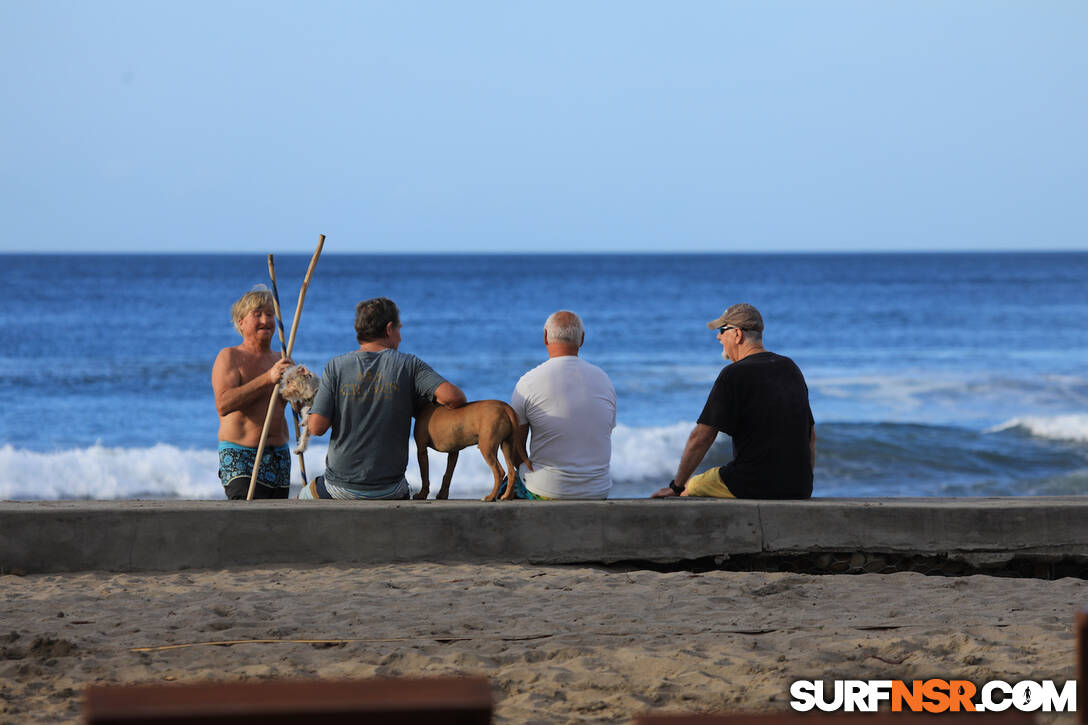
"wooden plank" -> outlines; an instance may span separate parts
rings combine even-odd
[[[1076,670],[1077,692],[1078,720],[1082,725],[1088,725],[1088,607],[1077,612],[1075,620],[1076,644]]]
[[[273,680],[187,684],[148,684],[87,687],[81,723],[85,725],[180,725],[192,723],[203,725],[282,725],[293,724],[336,725],[361,722],[394,725],[485,725],[490,723],[492,711],[490,683],[483,677],[377,679],[350,681],[300,680]]]
[[[788,711],[780,713],[676,714],[645,715],[635,720],[633,725],[858,725],[862,722],[866,725],[973,725],[1031,725],[1035,722],[1032,714],[1016,711],[992,712],[947,712],[939,714],[881,711],[873,713],[821,713],[817,714]]]

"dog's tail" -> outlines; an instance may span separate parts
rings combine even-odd
[[[519,427],[516,413],[509,405],[505,405],[505,412],[511,423],[512,429],[512,440],[516,449],[517,455],[523,460],[530,471],[533,471],[532,463],[517,433]]]

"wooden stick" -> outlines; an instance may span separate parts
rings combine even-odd
[[[281,346],[281,357],[287,357],[286,336],[279,303],[277,282],[275,272],[273,254],[268,254],[268,264],[272,287],[274,309]],[[296,443],[301,439],[301,434],[298,411],[293,404],[291,407],[293,419]],[[298,455],[301,479],[303,487],[308,485],[304,456],[303,452],[299,450]]]
[[[287,351],[288,357],[292,354],[295,338],[306,293],[311,280],[314,269],[322,250],[325,239],[325,234],[319,235],[319,241],[301,286],[295,313],[293,320],[291,332],[288,340]]]
[[[1077,693],[1079,716],[1079,722],[1083,725],[1088,725],[1088,606],[1076,613],[1075,621],[1076,641],[1076,669]]]
[[[312,257],[300,290],[286,352],[288,358],[292,353],[305,295],[325,240],[325,235],[321,234],[317,247]],[[271,396],[265,421],[257,451],[246,501],[253,499],[262,456],[274,413],[276,403],[279,397],[279,386],[275,385]]]

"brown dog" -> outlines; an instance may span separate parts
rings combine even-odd
[[[448,453],[447,467],[436,499],[447,499],[454,469],[461,449],[477,444],[484,459],[494,474],[494,486],[492,492],[483,499],[489,502],[495,500],[505,474],[498,461],[497,451],[501,447],[510,475],[510,483],[501,499],[508,500],[514,496],[513,478],[517,469],[513,454],[516,443],[517,418],[513,408],[500,400],[481,400],[454,409],[428,404],[417,413],[414,434],[421,477],[421,490],[413,498],[421,500],[426,499],[429,493],[429,467],[427,448]],[[523,447],[518,444],[517,453],[531,471],[532,465]]]

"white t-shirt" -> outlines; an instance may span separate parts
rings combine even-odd
[[[616,423],[617,398],[613,385],[603,370],[572,355],[551,358],[522,376],[515,388],[511,402],[521,424],[529,423],[531,437],[529,451],[534,470],[529,472],[524,465],[518,470],[526,487],[535,494],[549,498],[578,499],[605,499],[610,489],[611,432]]]

